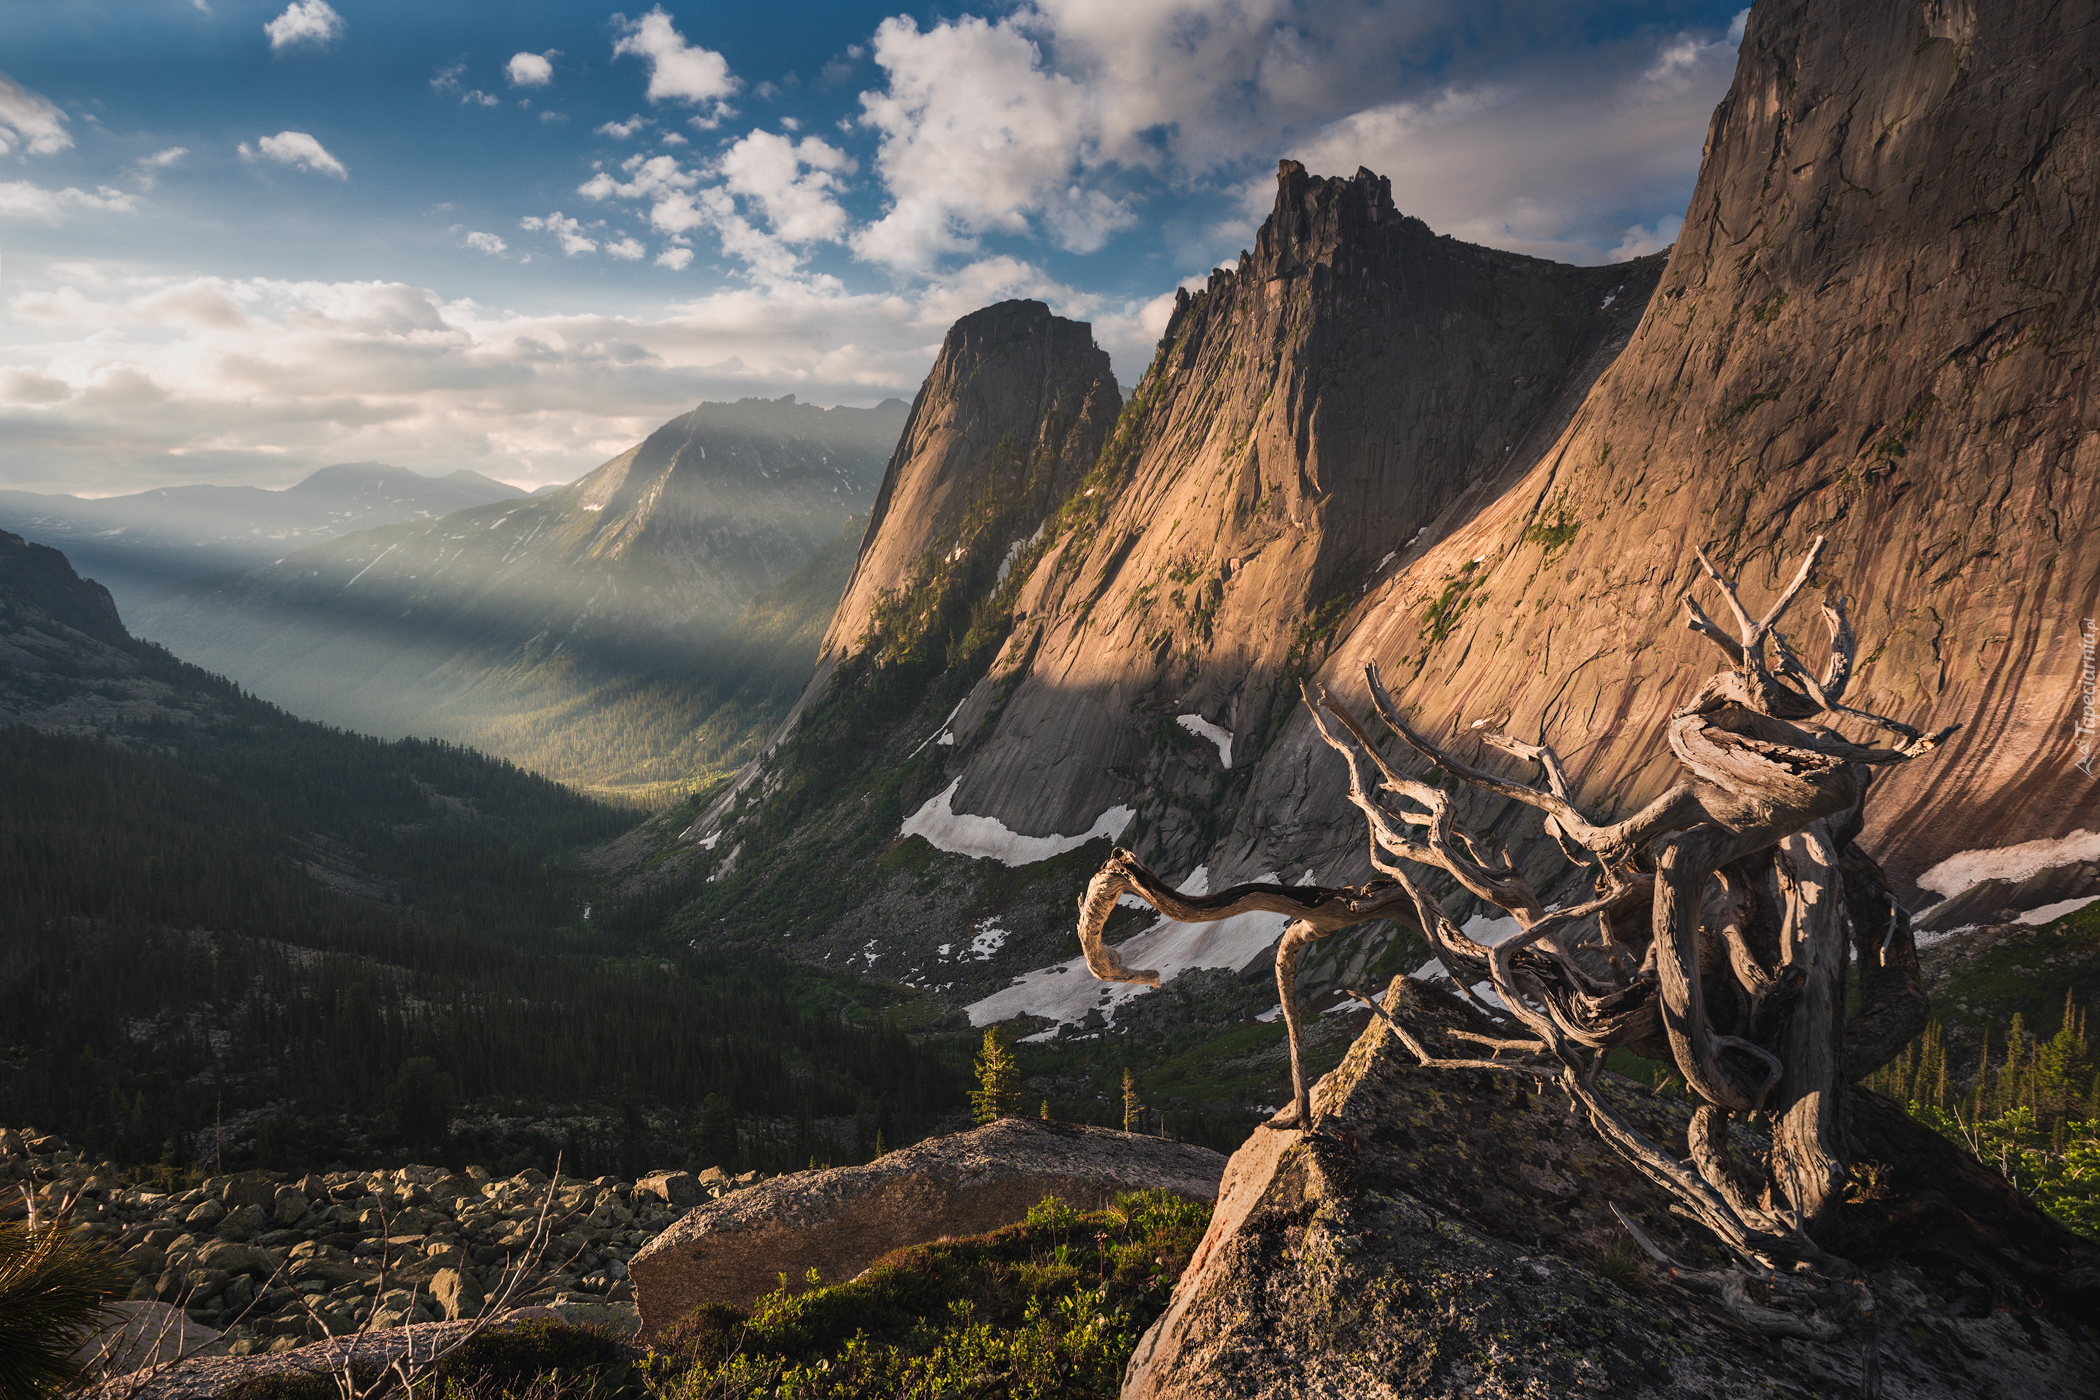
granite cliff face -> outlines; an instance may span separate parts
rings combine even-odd
[[[1693,205],[1645,321],[1550,453],[1477,512],[1446,517],[1434,547],[1381,582],[1355,612],[1321,679],[1360,700],[1362,662],[1377,659],[1400,700],[1435,731],[1506,716],[1513,733],[1554,741],[1586,800],[1621,812],[1655,794],[1674,771],[1661,731],[1667,712],[1716,668],[1719,652],[1683,628],[1677,601],[1698,575],[1693,543],[1750,580],[1753,604],[1772,595],[1817,534],[1831,538],[1816,586],[1845,592],[1863,645],[1850,703],[1924,725],[1965,724],[1946,750],[1896,770],[1876,790],[1868,842],[1902,883],[1956,852],[2064,836],[2090,820],[2100,785],[2077,765],[2083,621],[2100,613],[2100,400],[2093,395],[2100,243],[2090,235],[2100,163],[2100,105],[2091,82],[2100,34],[2090,8],[2018,3],[1982,13],[1968,6],[1760,4],[1751,12],[1734,86],[1715,114]],[[1218,863],[1242,871],[1333,847],[1317,818],[1340,805],[1340,775],[1308,725],[1296,717],[1256,778]],[[1820,657],[1821,625],[1807,607],[1797,632]]]
[[[1171,863],[1195,864],[1209,842],[1171,797],[1216,802],[1261,749],[1349,598],[1476,478],[1539,452],[1637,318],[1658,267],[1573,268],[1453,242],[1394,209],[1388,182],[1364,170],[1347,179],[1320,179],[1287,162],[1279,173],[1277,203],[1250,253],[1178,305],[1160,349],[1081,496],[1017,593],[1013,639],[957,719],[955,811],[994,818],[1025,837],[1085,831],[1107,810],[1127,805]]]

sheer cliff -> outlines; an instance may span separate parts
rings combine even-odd
[[[1762,4],[1752,10],[1733,87],[1716,112],[1689,217],[1643,324],[1562,437],[1523,479],[1468,517],[1448,516],[1435,543],[1366,596],[1320,678],[1360,699],[1362,662],[1376,659],[1403,704],[1447,734],[1483,718],[1557,744],[1586,800],[1621,811],[1657,793],[1674,771],[1661,728],[1719,654],[1683,626],[1678,602],[1698,573],[1691,546],[1704,545],[1724,571],[1747,569],[1767,599],[1818,534],[1831,540],[1814,587],[1845,591],[1862,644],[1852,703],[1924,726],[1966,725],[1945,751],[1895,770],[1875,793],[1870,840],[1902,881],[1961,851],[2064,836],[2090,820],[2100,785],[2078,764],[2085,621],[2100,613],[2100,401],[2092,395],[2100,242],[2090,236],[2100,155],[2100,108],[2092,82],[2100,35],[2090,8],[2014,3],[1986,23],[1968,6]],[[1318,819],[1342,802],[1339,776],[1307,724],[1296,716],[1257,776],[1218,864],[1265,869],[1329,845]]]

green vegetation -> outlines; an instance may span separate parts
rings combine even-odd
[[[82,1379],[83,1369],[70,1355],[102,1319],[105,1303],[122,1295],[128,1285],[113,1254],[71,1237],[62,1220],[31,1225],[25,1221],[0,1223],[0,1400],[27,1400],[60,1390]]]
[[[2019,1012],[1994,1040],[1987,1024],[1978,1063],[1965,1088],[1957,1076],[1951,1084],[1945,1030],[1936,1022],[1892,1063],[1869,1078],[1867,1086],[1908,1106],[1910,1112],[2000,1171],[2039,1206],[2067,1227],[2100,1239],[2100,1075],[2087,1034],[2086,1016],[2072,992],[2066,991],[2057,1032],[2046,1041],[2028,1031]]]
[[[1567,493],[1565,488],[1547,505],[1524,531],[1522,541],[1539,545],[1546,554],[1551,555],[1572,542],[1579,532],[1579,522],[1569,511]]]
[[[1162,1193],[1123,1196],[1108,1210],[1083,1215],[1052,1198],[1035,1206],[1024,1223],[974,1238],[916,1247],[891,1254],[854,1282],[823,1288],[813,1275],[797,1287],[787,1280],[745,1312],[717,1305],[697,1310],[685,1320],[669,1355],[654,1365],[648,1387],[659,1400],[736,1400],[761,1396],[811,1400],[871,1396],[952,1397],[998,1395],[1018,1400],[1115,1396],[1136,1341],[1159,1314],[1208,1223],[1210,1207]]]
[[[975,1122],[982,1124],[1019,1113],[1018,1066],[996,1025],[985,1030],[981,1052],[975,1063],[978,1087],[970,1096]]]
[[[774,1168],[865,1156],[874,1132],[913,1141],[963,1102],[957,1069],[880,1018],[884,994],[856,981],[748,952],[668,950],[642,960],[612,920],[585,918],[592,884],[564,849],[618,830],[619,815],[499,761],[423,740],[386,744],[280,719],[251,733],[199,741],[189,762],[17,727],[0,731],[0,1121],[33,1122],[93,1144],[122,1161],[185,1164],[216,1122],[248,1121],[220,1147],[227,1166],[463,1154],[492,1146],[445,1136],[448,1111],[458,1103],[601,1104],[602,1124],[537,1144],[535,1164],[566,1151],[571,1171],[617,1171],[624,1155],[671,1156],[678,1147],[650,1141],[646,1114],[689,1116],[711,1094],[748,1125],[742,1165]],[[857,1127],[845,1138],[818,1130],[816,1119],[852,1116]],[[367,894],[359,898],[313,878],[309,865]],[[842,1023],[842,1005],[872,1012],[873,1025]]]
[[[751,601],[726,635],[701,647],[690,657],[604,682],[594,681],[601,669],[579,669],[575,686],[561,687],[547,663],[534,669],[534,707],[466,717],[461,731],[466,742],[513,758],[603,800],[656,811],[737,771],[769,740],[809,679],[825,631],[851,572],[867,520],[857,517],[778,588]]]

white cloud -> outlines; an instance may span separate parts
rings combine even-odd
[[[46,98],[18,84],[4,72],[0,72],[0,155],[24,151],[31,154],[50,154],[70,148],[73,143],[69,133],[64,129],[65,115]]]
[[[1675,241],[1683,223],[1682,217],[1673,215],[1656,220],[1650,228],[1636,225],[1627,228],[1624,239],[1606,254],[1606,262],[1627,261],[1669,248]]]
[[[613,47],[614,58],[631,55],[643,58],[650,66],[650,81],[645,95],[650,102],[674,100],[708,109],[702,120],[716,120],[727,112],[726,102],[741,86],[722,54],[688,43],[675,27],[670,16],[659,5],[639,19],[630,21],[616,15],[616,22],[625,32]]]
[[[244,142],[238,145],[238,153],[247,160],[264,158],[311,172],[332,175],[340,179],[347,179],[347,169],[316,138],[307,133],[287,130],[271,136],[261,138],[254,149]]]
[[[283,13],[263,26],[273,52],[301,44],[324,45],[341,35],[344,26],[341,16],[324,0],[294,0]]]
[[[551,83],[553,75],[551,58],[558,55],[558,50],[549,50],[545,55],[528,52],[519,52],[510,59],[505,69],[506,78],[513,87],[542,87]]]
[[[441,473],[465,464],[512,481],[567,481],[628,447],[694,401],[793,391],[808,402],[865,404],[914,392],[957,310],[884,293],[857,295],[818,280],[713,291],[648,316],[507,313],[399,283],[316,283],[266,279],[140,278],[121,265],[78,264],[15,295],[6,304],[16,333],[1,346],[0,484],[30,489],[107,490],[198,479],[284,485],[325,462],[371,458]]]
[[[652,119],[633,114],[626,122],[606,122],[595,129],[595,134],[607,136],[616,139],[630,139],[646,127],[653,124]]]
[[[56,190],[47,190],[25,181],[0,182],[0,218],[31,218],[56,224],[69,212],[133,213],[139,207],[136,197],[109,187],[100,187],[93,194],[71,186]]]
[[[462,93],[460,100],[462,105],[477,105],[485,107],[496,107],[502,105],[502,99],[477,88]]]
[[[1390,178],[1397,207],[1458,238],[1563,261],[1589,263],[1653,251],[1674,237],[1673,215],[1630,230],[1622,212],[1681,195],[1697,173],[1700,145],[1690,134],[1704,131],[1713,103],[1732,75],[1735,53],[1728,44],[1677,37],[1661,43],[1634,41],[1600,50],[1589,64],[1538,68],[1491,85],[1448,86],[1418,98],[1367,108],[1320,127],[1291,145],[1289,154],[1317,173],[1343,173],[1362,165]],[[1250,219],[1268,211],[1275,185],[1265,175],[1248,184],[1244,207]]]
[[[854,172],[857,162],[819,137],[805,137],[798,142],[763,130],[753,131],[726,150],[716,163],[726,188],[759,204],[778,239],[791,243],[838,239],[846,227],[847,215],[834,196],[843,188],[842,176]]]
[[[993,24],[969,15],[922,32],[909,16],[887,19],[878,27],[872,53],[889,78],[886,91],[862,93],[863,123],[883,133],[875,163],[892,198],[888,213],[853,237],[861,256],[902,270],[927,272],[943,254],[975,252],[985,233],[1024,234],[1031,229],[1031,215],[1058,211],[1044,220],[1057,243],[1075,251],[1092,251],[1135,217],[1122,203],[1097,191],[1073,191],[1075,173],[1098,160],[1099,117],[1095,95],[1075,80],[1044,68],[1041,52],[1023,27],[1031,11]]]
[[[464,245],[475,250],[492,255],[502,254],[508,246],[503,239],[492,233],[481,231],[470,231],[465,236]]]
[[[466,63],[456,62],[439,68],[429,81],[430,88],[437,93],[445,93],[459,90],[460,84],[459,80],[466,70]]]
[[[187,147],[173,146],[141,158],[135,163],[142,169],[158,170],[170,167],[190,153]]]
[[[694,254],[690,247],[675,246],[664,249],[655,260],[658,265],[674,270],[682,270],[692,262]]]
[[[520,226],[529,231],[546,231],[556,236],[565,255],[571,256],[598,251],[599,244],[582,232],[583,224],[556,211],[546,216],[528,216],[520,220]]]
[[[625,261],[638,261],[646,255],[646,248],[642,243],[631,237],[625,237],[615,241],[606,242],[604,251],[611,256]]]

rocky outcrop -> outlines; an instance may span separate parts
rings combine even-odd
[[[703,404],[562,490],[342,537],[248,572],[182,585],[136,611],[133,628],[301,715],[383,735],[456,731],[471,717],[529,709],[688,655],[731,625],[751,598],[782,583],[869,504],[905,412],[897,400],[866,409],[805,406],[785,400]]]
[[[2074,902],[2100,897],[2100,864],[2087,861],[2047,867],[2021,879],[1986,878],[1964,888],[1924,911],[1913,922],[1920,932],[1944,932],[1961,928],[2008,924],[2036,911],[2053,917],[2076,906]]]
[[[800,1279],[813,1268],[825,1284],[843,1283],[892,1250],[934,1239],[979,1233],[1022,1220],[1031,1206],[1051,1195],[1080,1210],[1100,1209],[1125,1192],[1156,1189],[1207,1200],[1215,1195],[1224,1157],[1188,1144],[1104,1129],[1025,1118],[1005,1118],[971,1131],[922,1142],[864,1165],[786,1175],[694,1210],[654,1240],[630,1262],[646,1337],[659,1335],[694,1307],[714,1302],[743,1308],[787,1278]]]
[[[946,656],[935,657],[973,606],[986,606],[1045,530],[1045,522],[1093,466],[1118,419],[1121,400],[1107,353],[1095,345],[1089,325],[1055,316],[1040,302],[1014,299],[970,314],[952,326],[914,402],[887,467],[850,577],[825,632],[813,674],[780,726],[782,736],[829,694],[837,668],[851,656],[878,668],[909,660],[945,665]],[[724,816],[761,772],[755,761],[684,830],[687,841],[719,835]]]
[[[1658,1189],[1607,1149],[1559,1091],[1491,1072],[1423,1070],[1376,1021],[1315,1094],[1315,1132],[1262,1128],[1230,1160],[1210,1228],[1177,1286],[1168,1310],[1140,1342],[1125,1379],[1124,1400],[1233,1400],[1318,1394],[1403,1398],[1604,1394],[1638,1399],[1859,1394],[1867,1332],[1829,1342],[1756,1340],[1634,1251],[1609,1209],[1623,1209],[1672,1255],[1693,1268],[1709,1267]],[[1873,1337],[1883,1397],[2100,1396],[2100,1354],[2066,1322],[2061,1298],[2005,1296],[1965,1269],[1961,1244],[1869,1267],[1879,1323]],[[1619,1081],[1612,1096],[1647,1131],[1683,1150],[1685,1105]],[[1385,1003],[1415,1024],[1482,1028],[1453,998],[1397,980]]]
[[[23,537],[0,530],[0,594],[10,602],[10,632],[43,622],[54,641],[63,640],[66,631],[112,646],[129,647],[131,641],[108,590],[97,583],[79,578],[64,554],[53,548],[27,542]]]
[[[2100,779],[2076,767],[2084,619],[2100,615],[2100,399],[2091,392],[2099,335],[2100,105],[2089,11],[2024,0],[1994,8],[1884,2],[1835,10],[1797,1],[1752,8],[1733,87],[1714,115],[1697,190],[1660,287],[1638,332],[1545,458],[1481,509],[1439,524],[1442,542],[1378,581],[1320,678],[1356,704],[1370,659],[1423,728],[1445,734],[1487,718],[1558,746],[1581,793],[1605,812],[1632,810],[1674,775],[1663,721],[1712,667],[1711,645],[1683,628],[1677,602],[1698,576],[1691,546],[1704,544],[1724,571],[1746,571],[1753,607],[1771,598],[1814,536],[1830,537],[1819,577],[1846,581],[1862,646],[1850,703],[1926,726],[1964,724],[1945,751],[1880,781],[1865,842],[1913,900],[1917,875],[1958,851],[2060,837],[2089,820]],[[1343,776],[1297,717],[1262,768],[1213,869],[1277,869],[1331,839],[1305,817],[1343,810]]]

